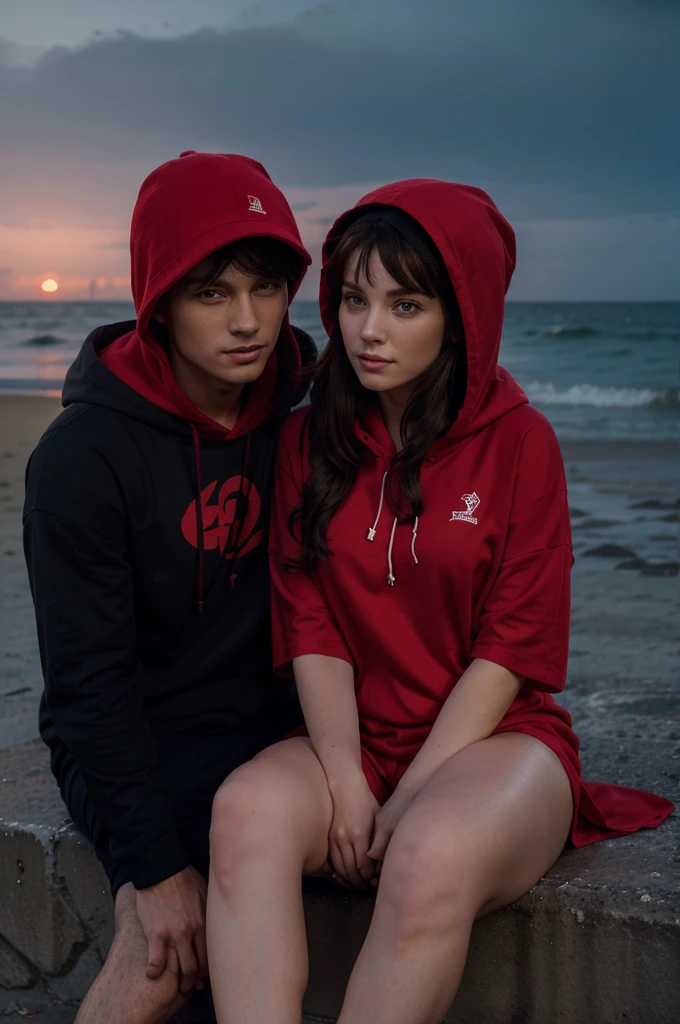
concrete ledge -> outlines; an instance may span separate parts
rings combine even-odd
[[[680,1002],[680,820],[676,815],[658,830],[567,852],[533,890],[512,906],[477,923],[474,930],[467,969],[454,1011],[446,1019],[453,1024],[546,1024],[607,1024],[627,1019],[642,1024],[676,1024]],[[43,745],[36,740],[0,753],[0,770],[3,816],[0,822],[0,1012],[22,1006],[41,1011],[50,1024],[72,1021],[76,1007],[103,962],[111,937],[111,904],[105,878],[92,852],[63,820],[64,810],[50,774]],[[338,1012],[347,978],[370,922],[373,897],[342,893],[322,884],[309,884],[305,895],[312,973],[305,1007],[310,1019],[333,1019]],[[667,770],[668,747],[646,750],[644,774],[651,780]],[[597,760],[611,763],[615,751],[601,742]]]
[[[454,1024],[545,1024],[558,1021],[567,1024],[629,1020],[647,1024],[670,1024],[677,1021],[680,1002],[680,909],[677,888],[649,868],[658,861],[650,834],[629,839],[620,839],[585,850],[567,852],[547,877],[514,905],[475,924],[466,972],[457,999],[445,1021]],[[336,1017],[346,982],[370,921],[371,899],[351,894],[308,893],[306,906],[311,962],[311,979],[305,1006],[314,1017]],[[677,820],[666,823],[664,840],[677,848],[680,831]]]
[[[0,1010],[14,1009],[17,1005],[35,1009],[58,1003],[80,1002],[103,962],[112,937],[111,901],[105,876],[91,850],[74,829],[64,822],[65,811],[46,762],[46,751],[41,742],[35,741],[5,750],[0,755],[0,784],[2,793],[0,831]]]

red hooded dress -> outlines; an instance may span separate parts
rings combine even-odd
[[[354,667],[364,769],[377,799],[385,801],[426,738],[449,693],[474,658],[487,659],[527,678],[525,684],[494,732],[518,731],[538,737],[558,755],[571,781],[575,809],[571,837],[576,846],[660,824],[674,808],[670,802],[647,792],[583,781],[570,714],[551,697],[565,686],[569,635],[570,571],[573,560],[565,476],[560,450],[552,427],[498,362],[505,296],[515,264],[514,233],[489,198],[477,188],[417,178],[378,189],[337,220],[324,245],[324,266],[350,222],[375,204],[399,208],[419,221],[441,253],[457,296],[464,326],[469,378],[464,405],[452,428],[432,446],[420,470],[424,511],[417,524],[397,522],[383,493],[383,480],[396,452],[376,405],[354,426],[366,452],[355,485],[328,527],[329,558],[311,574],[289,568],[301,549],[287,527],[290,510],[297,505],[309,470],[305,409],[297,411],[285,423],[280,440],[270,552],[273,587],[274,665],[287,674],[294,656],[324,654],[345,660]],[[321,312],[329,335],[337,326],[322,273]]]

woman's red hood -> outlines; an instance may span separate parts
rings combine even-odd
[[[247,237],[260,236],[278,239],[295,249],[308,267],[312,260],[303,245],[288,202],[259,162],[241,155],[187,152],[155,169],[143,183],[133,212],[130,245],[133,296],[137,313],[137,328],[100,351],[99,358],[110,371],[154,404],[193,423],[203,436],[238,436],[247,418],[253,428],[271,412],[276,381],[277,351],[294,370],[300,367],[299,349],[286,315],[277,346],[260,380],[251,387],[236,426],[229,433],[198,410],[177,384],[162,346],[149,327],[159,298],[191,269],[220,247]],[[291,302],[305,272],[288,293]]]
[[[321,316],[329,336],[336,326],[337,314],[331,307],[329,290],[325,276],[325,268],[340,238],[354,220],[373,206],[396,207],[414,218],[428,234],[444,260],[459,304],[464,328],[467,357],[467,388],[464,404],[449,435],[458,439],[477,431],[510,410],[529,401],[522,389],[498,363],[504,312],[504,300],[515,266],[515,239],[513,230],[485,192],[474,187],[431,179],[410,179],[382,187],[362,198],[353,209],[339,216],[324,242],[320,295]]]

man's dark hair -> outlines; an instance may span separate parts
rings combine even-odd
[[[278,239],[261,236],[250,237],[230,243],[212,253],[210,266],[199,286],[207,288],[216,282],[228,267],[232,265],[241,272],[260,278],[273,278],[287,281],[289,290],[299,282],[304,269],[302,257],[288,245]]]

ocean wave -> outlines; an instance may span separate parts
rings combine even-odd
[[[525,385],[524,389],[533,403],[549,406],[560,405],[583,406],[602,408],[633,408],[637,407],[676,408],[680,405],[678,389],[629,388],[601,387],[588,384],[579,384],[563,389],[556,388],[554,384],[533,381]]]
[[[549,332],[551,336],[569,339],[575,339],[588,338],[596,336],[600,333],[598,330],[588,325],[584,325],[576,327],[569,327],[558,325],[551,328]]]
[[[668,331],[646,330],[648,331],[626,332],[624,336],[629,339],[637,341],[676,341],[680,340],[680,332]]]
[[[68,343],[64,338],[51,334],[44,334],[42,335],[36,335],[24,340],[19,344],[23,346],[45,347]]]

